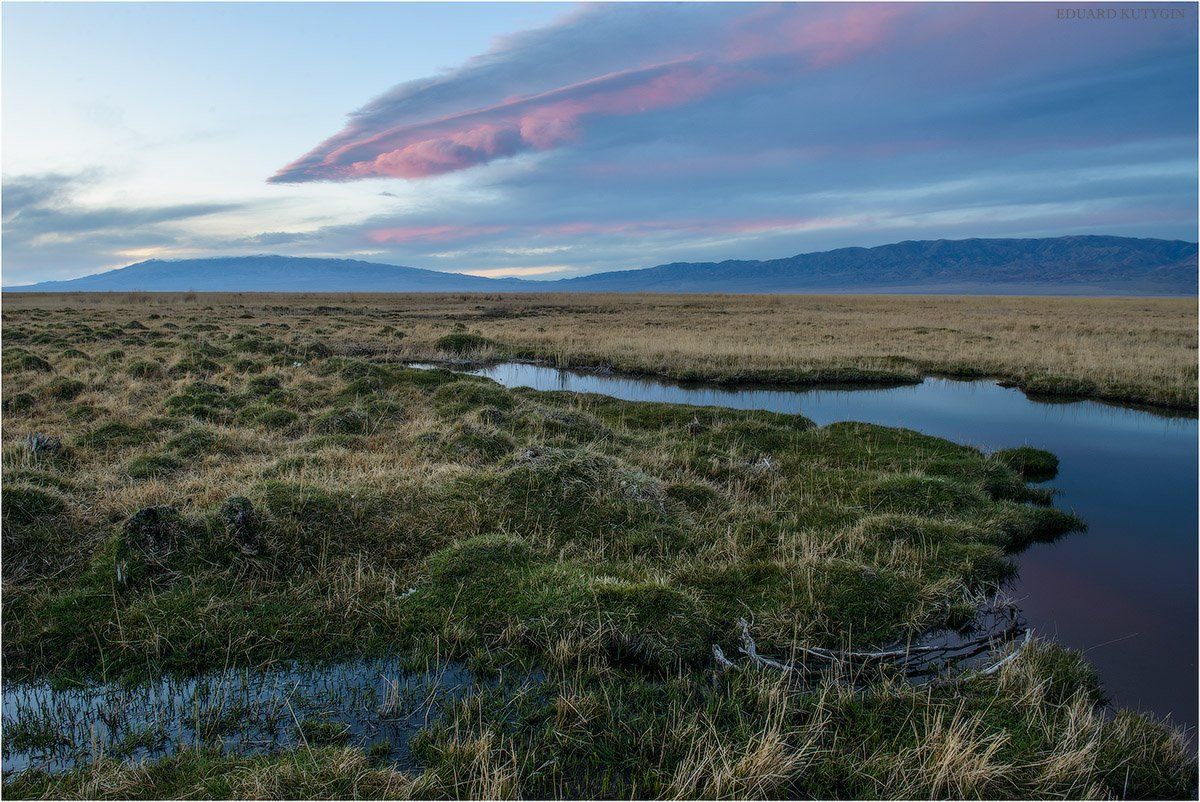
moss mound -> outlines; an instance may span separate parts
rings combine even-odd
[[[62,401],[74,399],[88,388],[83,382],[63,376],[57,376],[44,385],[43,391],[47,397]]]
[[[1052,479],[1057,475],[1059,464],[1058,456],[1043,450],[1024,446],[1018,448],[1006,449],[995,452],[992,456],[996,460],[1020,474],[1027,481],[1040,482]]]
[[[146,425],[129,423],[120,421],[111,421],[96,426],[86,433],[80,440],[81,448],[108,450],[134,447],[151,442],[154,438],[154,432]]]
[[[436,342],[436,346],[441,351],[461,356],[479,352],[497,346],[494,342],[482,336],[464,332],[457,332],[440,337]]]
[[[3,488],[3,519],[6,528],[10,526],[28,526],[63,514],[66,510],[66,505],[61,496],[46,489],[26,485],[6,483]]]
[[[184,463],[176,457],[166,454],[156,454],[136,457],[126,465],[126,475],[136,480],[141,480],[165,478],[181,470]]]
[[[130,363],[127,369],[128,374],[133,378],[146,379],[157,379],[162,377],[166,374],[163,366],[158,362],[146,359],[137,359]]]

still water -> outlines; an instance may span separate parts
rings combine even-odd
[[[1197,720],[1197,420],[1093,402],[1043,403],[992,382],[927,379],[919,384],[881,389],[731,389],[571,371],[520,363],[504,363],[470,371],[508,386],[605,394],[622,399],[763,410],[804,415],[821,425],[839,421],[861,421],[917,430],[989,451],[1023,444],[1045,449],[1060,457],[1060,473],[1050,484],[1061,491],[1055,503],[1084,517],[1089,531],[1029,549],[1018,557],[1020,576],[1010,591],[1037,632],[1083,652],[1098,669],[1106,691],[1118,705],[1147,710],[1195,732]]]
[[[372,754],[404,769],[417,766],[409,747],[413,737],[441,717],[446,705],[482,689],[497,689],[509,697],[534,691],[542,678],[535,674],[478,678],[461,664],[447,663],[416,672],[393,657],[310,665],[288,663],[267,670],[249,669],[228,670],[182,680],[167,676],[146,684],[96,683],[77,688],[54,688],[42,682],[5,685],[2,712],[4,735],[3,769],[5,774],[32,767],[53,772],[89,765],[102,757],[134,762],[166,756],[191,746],[202,745],[237,754],[259,754],[302,745],[351,744],[372,749]]]

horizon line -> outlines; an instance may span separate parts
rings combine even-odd
[[[51,279],[18,285],[0,285],[0,291],[17,290],[41,285],[67,283],[100,276],[151,263],[171,264],[192,261],[219,260],[243,260],[269,258],[323,261],[341,261],[441,274],[451,276],[460,276],[498,282],[513,281],[529,284],[551,284],[605,274],[635,272],[673,265],[692,264],[723,264],[731,262],[761,263],[850,250],[871,250],[912,243],[1049,240],[1088,238],[1151,241],[1189,245],[1200,247],[1200,241],[1105,234],[1068,234],[1048,237],[978,237],[915,239],[907,239],[871,246],[848,246],[796,253],[785,256],[755,259],[735,258],[716,261],[667,261],[643,267],[609,269],[556,278],[522,278],[518,276],[483,276],[470,273],[373,261],[353,257],[293,255],[266,252],[253,254],[200,256],[167,258],[151,258],[67,279]],[[498,270],[502,268],[475,268],[481,270]]]

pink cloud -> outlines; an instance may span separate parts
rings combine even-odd
[[[863,222],[861,218],[837,217],[780,217],[729,219],[649,219],[594,221],[575,221],[546,224],[469,225],[443,224],[393,226],[366,231],[366,238],[375,244],[440,243],[472,239],[507,233],[534,238],[543,237],[614,236],[646,236],[677,233],[730,235],[788,231],[792,232],[847,227]]]
[[[537,151],[557,147],[578,137],[581,123],[591,117],[636,114],[683,104],[711,93],[723,82],[732,82],[736,74],[704,65],[684,62],[656,65],[601,76],[532,96],[505,99],[494,105],[408,125],[403,125],[341,143],[345,132],[276,174],[274,181],[321,179],[343,180],[380,176],[412,179],[448,173],[526,151]]]
[[[513,155],[522,149],[521,136],[510,128],[491,124],[484,125],[412,142],[399,148],[381,153],[373,159],[354,162],[345,168],[349,176],[369,177],[375,174],[402,178],[419,178],[463,169],[502,156]]]
[[[804,56],[809,66],[821,68],[843,63],[884,43],[897,21],[915,12],[919,6],[887,3],[822,7],[799,13],[796,6],[788,4],[775,4],[758,7],[737,25],[726,48],[726,56],[733,60],[749,60],[766,56],[794,54]]]
[[[354,117],[347,128],[275,174],[270,181],[351,180],[372,177],[415,179],[444,174],[524,153],[554,149],[581,140],[592,120],[646,114],[695,102],[722,93],[742,91],[758,84],[788,80],[805,71],[830,68],[881,46],[897,19],[910,12],[893,6],[801,6],[786,4],[730,9],[734,23],[714,28],[716,40],[697,42],[692,52],[666,49],[657,60],[652,53],[630,58],[641,63],[625,69],[604,72],[537,92],[504,93],[498,85],[494,102],[478,105],[466,101],[457,110],[439,95],[427,105],[437,113],[421,114],[422,98],[434,90],[419,88],[386,103],[382,98]],[[489,54],[492,59],[518,58],[520,53],[502,51]],[[582,51],[577,57],[581,62],[590,56]]]
[[[448,242],[488,235],[502,233],[507,230],[508,226],[498,225],[479,226],[447,224],[443,225],[424,225],[400,226],[371,230],[366,235],[370,241],[380,244],[391,244],[411,242]]]
[[[839,217],[782,217],[773,217],[732,219],[645,219],[596,222],[582,221],[533,226],[533,234],[548,236],[625,235],[633,236],[660,233],[673,233],[746,234],[779,231],[799,231],[846,227],[862,222],[859,218]]]

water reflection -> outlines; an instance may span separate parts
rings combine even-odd
[[[268,670],[238,669],[186,679],[167,677],[142,685],[94,684],[72,689],[57,689],[43,683],[5,685],[3,695],[4,773],[34,767],[55,772],[90,763],[102,756],[132,761],[169,755],[184,747],[202,744],[241,754],[263,753],[302,744],[345,743],[372,748],[372,753],[406,769],[415,765],[408,745],[416,733],[439,717],[444,705],[481,689],[498,687],[516,694],[537,684],[537,676],[478,678],[460,664],[448,663],[423,671],[407,670],[396,658],[362,659],[324,665],[290,664]]]

